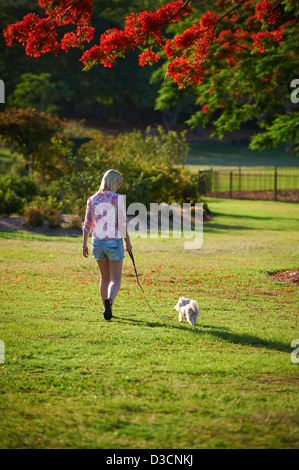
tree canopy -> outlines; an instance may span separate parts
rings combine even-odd
[[[179,0],[167,2],[153,1],[144,2],[145,10],[139,12],[129,11],[125,18],[123,28],[114,27],[98,34],[99,40],[95,39],[95,29],[92,23],[93,8],[105,7],[107,2],[98,3],[91,0],[38,0],[39,7],[43,10],[43,16],[36,13],[29,13],[21,20],[7,26],[4,32],[6,43],[11,46],[16,39],[24,46],[27,55],[39,57],[51,52],[55,54],[75,48],[82,49],[81,60],[86,71],[98,64],[111,68],[120,57],[125,57],[129,51],[139,49],[138,63],[142,67],[147,64],[162,63],[161,67],[166,85],[171,80],[179,90],[192,90],[201,109],[189,118],[190,126],[205,125],[212,119],[215,126],[215,133],[221,137],[226,131],[236,129],[244,122],[257,118],[263,131],[252,142],[253,147],[261,148],[274,145],[279,141],[287,141],[290,150],[298,149],[298,105],[290,100],[292,82],[299,64],[299,43],[298,39],[299,25],[299,9],[298,0],[278,0],[274,2],[266,0],[206,0],[202,2],[187,0]],[[165,106],[165,100],[160,99],[160,107]]]
[[[65,162],[65,158],[71,146],[67,139],[63,134],[63,122],[57,118],[45,113],[38,112],[36,109],[31,108],[23,109],[10,108],[0,114],[0,143],[9,144],[13,150],[17,152],[23,156],[27,167],[32,174],[36,169],[43,175],[45,179],[59,175]]]

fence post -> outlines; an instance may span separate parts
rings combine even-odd
[[[211,182],[212,174],[211,170],[199,170],[198,173],[199,176],[198,181],[198,187],[199,193],[203,195],[207,193],[207,192],[211,192]]]
[[[233,177],[233,173],[234,172],[230,171],[230,198],[232,198],[232,187]]]
[[[274,193],[275,201],[277,201],[277,167],[275,167],[274,170]]]
[[[241,191],[241,166],[239,166],[239,191]]]

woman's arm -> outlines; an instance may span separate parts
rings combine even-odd
[[[90,197],[87,201],[87,203],[85,217],[84,223],[82,228],[83,230],[83,235],[82,252],[84,257],[88,258],[88,244],[87,246],[90,230],[91,232],[92,222],[93,224],[90,203]]]
[[[128,251],[128,252],[132,250],[132,246],[131,244],[129,235],[127,227],[126,228],[126,234],[125,238],[126,246],[126,251]]]
[[[118,195],[118,229],[120,233],[120,237],[124,239],[125,239],[126,245],[126,249],[128,252],[132,250],[132,247],[128,231],[128,225],[126,213],[125,200],[123,195]]]
[[[82,253],[84,257],[88,258],[88,244],[87,246],[89,235],[89,231],[83,230],[83,238],[82,249]]]

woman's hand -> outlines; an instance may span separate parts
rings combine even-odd
[[[132,251],[132,246],[130,241],[126,241],[126,251],[128,252]]]
[[[83,256],[86,258],[88,258],[88,248],[87,246],[83,246],[82,249]]]

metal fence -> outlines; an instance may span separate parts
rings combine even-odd
[[[252,171],[240,168],[233,170],[215,170],[212,168],[209,170],[199,170],[199,180],[200,192],[203,194],[224,193],[228,193],[229,197],[233,197],[237,193],[246,192],[269,191],[273,191],[273,198],[277,200],[278,191],[285,190],[299,190],[299,169],[295,169],[292,173],[290,169],[277,168],[277,167],[266,169]]]

